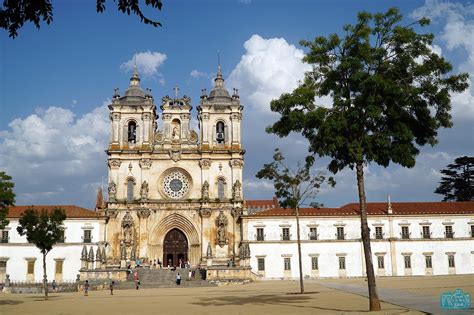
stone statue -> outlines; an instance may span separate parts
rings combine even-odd
[[[112,180],[109,184],[108,191],[108,196],[110,201],[115,201],[117,189],[116,191],[116,185]]]
[[[125,227],[124,225],[124,241],[126,244],[130,244],[132,242],[133,238],[133,231],[131,226],[130,225],[126,225]]]
[[[120,243],[120,256],[121,260],[126,260],[126,246],[123,240]]]
[[[174,126],[172,130],[172,139],[174,140],[178,140],[180,137],[179,133],[179,129],[178,126]]]
[[[212,258],[212,249],[210,243],[208,243],[208,245],[206,253],[206,258]]]
[[[148,198],[148,194],[149,190],[147,181],[144,181],[141,186],[141,188],[140,192],[142,201],[146,201]]]
[[[207,180],[205,181],[204,182],[202,186],[202,199],[205,200],[209,200],[209,184]]]
[[[239,180],[236,180],[233,186],[233,199],[236,201],[240,201],[242,199],[241,188],[242,186]]]
[[[228,222],[227,218],[224,214],[221,210],[216,220],[217,230],[216,244],[217,244],[221,247],[225,246],[228,242],[227,235],[227,226]]]

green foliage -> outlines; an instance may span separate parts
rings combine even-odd
[[[32,207],[25,211],[19,221],[19,225],[16,229],[20,235],[26,235],[27,239],[29,243],[34,243],[45,256],[53,247],[57,243],[63,239],[64,233],[63,221],[66,219],[66,215],[63,209],[59,208],[55,208],[49,212],[45,209],[42,209],[40,213]]]
[[[12,181],[12,177],[8,175],[4,172],[0,172],[0,230],[7,226],[9,222],[6,218],[8,214],[8,206],[14,206],[15,202],[15,195],[13,191],[14,185]]]
[[[314,157],[310,156],[306,158],[305,163],[298,163],[296,168],[292,169],[285,164],[285,158],[279,149],[275,149],[273,157],[273,162],[267,164],[256,174],[256,178],[272,180],[276,191],[275,193],[282,207],[294,209],[301,206],[306,200],[314,198],[317,194],[322,184],[327,183],[333,187],[336,183],[332,177],[326,178],[323,172],[319,172],[315,175],[312,171],[312,167],[314,163]],[[321,206],[320,204],[312,203],[312,206],[316,207]]]
[[[14,38],[18,35],[17,31],[23,26],[25,22],[32,22],[38,30],[42,21],[49,25],[53,20],[53,7],[52,0],[19,0],[9,1],[5,0],[0,10],[0,27],[8,31],[10,37]],[[123,13],[129,15],[132,13],[138,16],[143,24],[149,24],[155,27],[161,26],[161,23],[147,18],[143,13],[140,7],[139,0],[114,0],[117,4],[117,9]],[[154,9],[161,10],[163,4],[161,0],[146,0],[145,5]],[[96,8],[97,12],[101,13],[105,11],[105,6],[106,0],[96,0]]]
[[[438,194],[444,195],[443,201],[474,201],[474,157],[463,156],[455,159],[455,164],[449,164],[446,169],[440,170],[443,175],[439,186],[434,192]]]
[[[301,133],[309,140],[311,152],[332,158],[328,168],[334,173],[348,166],[352,168],[357,164],[373,162],[386,167],[392,162],[407,167],[414,167],[419,146],[437,144],[437,130],[441,127],[451,127],[451,92],[463,92],[468,86],[468,74],[451,74],[452,66],[448,61],[431,50],[433,34],[417,34],[411,25],[405,27],[400,25],[402,17],[397,9],[393,8],[384,13],[372,14],[361,12],[355,25],[344,25],[344,35],[333,34],[327,37],[317,37],[312,41],[301,41],[302,45],[310,49],[303,60],[312,65],[313,69],[307,73],[304,81],[291,93],[283,94],[279,99],[271,101],[271,110],[281,114],[280,119],[266,130],[281,136],[286,136],[293,131]],[[333,103],[331,108],[320,106],[317,97],[332,96]],[[413,24],[428,25],[429,20],[423,19]]]

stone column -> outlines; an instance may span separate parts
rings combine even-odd
[[[114,112],[110,115],[112,115],[112,143],[115,144],[119,144],[120,140],[120,136],[119,138],[120,132],[120,124],[121,114],[117,112]]]

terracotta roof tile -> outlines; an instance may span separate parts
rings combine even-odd
[[[50,211],[57,207],[64,209],[66,213],[67,218],[98,218],[100,217],[99,213],[91,210],[76,206],[72,205],[33,205],[36,210],[40,211],[43,209]],[[24,211],[32,206],[31,205],[27,206],[15,206],[9,207],[9,211],[8,218],[20,218]]]
[[[273,208],[278,207],[278,201],[276,197],[272,198],[274,199],[268,200],[246,200],[245,203],[245,207],[248,208],[255,208],[260,207],[269,208]]]
[[[395,202],[391,204],[393,210],[392,215],[412,215],[435,214],[469,214],[474,215],[474,202]],[[359,215],[359,203],[350,203],[338,208],[300,208],[300,216],[349,216]],[[294,216],[294,209],[279,208],[279,207],[266,210],[251,215],[254,216]],[[366,207],[368,215],[387,215],[388,203],[367,203]]]

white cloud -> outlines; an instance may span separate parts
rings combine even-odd
[[[415,18],[428,17],[436,23],[441,23],[443,28],[440,37],[441,42],[449,51],[460,50],[467,57],[465,61],[461,61],[457,70],[464,72],[469,72],[471,79],[474,75],[474,4],[449,2],[432,0],[427,0],[423,6],[415,10],[412,15]],[[453,108],[453,118],[460,120],[474,120],[474,88],[471,83],[470,87],[462,93],[454,94],[452,98]]]
[[[205,72],[201,72],[195,69],[190,72],[190,76],[197,79],[197,78],[204,77],[208,77],[209,75],[209,74]]]
[[[241,92],[241,96],[245,104],[255,109],[270,112],[270,100],[277,98],[284,92],[290,92],[297,87],[298,82],[304,78],[304,73],[311,69],[310,65],[303,63],[302,59],[304,55],[303,51],[290,44],[283,38],[274,38],[266,39],[257,34],[255,34],[244,43],[245,53],[238,64],[232,71],[227,81],[227,86],[238,88]]]
[[[131,59],[123,63],[120,67],[123,70],[127,71],[131,71],[136,63],[138,71],[146,77],[150,77],[159,76],[163,81],[162,74],[158,70],[161,65],[166,61],[167,55],[163,53],[157,52],[148,51],[144,52],[140,52],[133,55]]]
[[[108,108],[105,104],[81,116],[77,116],[69,109],[58,107],[49,107],[45,109],[38,109],[35,113],[23,118],[14,119],[9,125],[7,130],[0,131],[0,168],[6,170],[16,184],[15,189],[18,204],[72,202],[83,203],[84,199],[91,200],[89,206],[93,206],[95,188],[84,191],[83,185],[90,182],[97,182],[99,174],[106,174],[106,156],[104,151],[107,147],[109,128]]]

